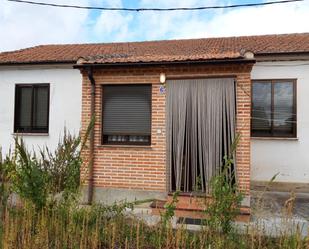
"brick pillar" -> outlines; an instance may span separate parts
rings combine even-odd
[[[240,136],[240,140],[236,152],[236,156],[237,174],[239,187],[245,194],[249,196],[250,192],[250,127],[251,105],[251,84],[250,71],[245,73],[241,73],[237,75],[237,100],[236,131]]]

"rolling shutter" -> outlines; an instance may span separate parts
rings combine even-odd
[[[103,87],[103,135],[150,135],[151,131],[151,85],[109,85]]]

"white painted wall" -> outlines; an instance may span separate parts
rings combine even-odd
[[[287,182],[309,183],[309,61],[295,61],[289,62],[279,61],[277,62],[258,62],[253,68],[251,78],[254,79],[270,79],[297,78],[297,140],[291,140],[285,139],[279,140],[271,139],[263,140],[251,139],[251,179],[257,181],[266,181],[270,180],[272,176],[279,172],[279,174],[275,181]]]
[[[38,150],[39,146],[47,145],[53,150],[58,143],[60,137],[63,132],[65,127],[73,134],[78,134],[81,124],[81,94],[82,78],[79,70],[73,69],[71,65],[61,66],[37,66],[12,66],[8,67],[0,66],[0,144],[4,155],[8,151],[13,142],[14,116],[15,84],[22,83],[50,83],[50,104],[49,131],[49,135],[25,135],[23,138],[28,147]]]

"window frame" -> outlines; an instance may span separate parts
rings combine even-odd
[[[252,79],[251,82],[251,115],[250,113],[251,118],[250,127],[251,125],[250,134],[253,139],[254,138],[296,138],[297,136],[297,79],[295,78],[282,78],[278,79],[276,78],[274,79]],[[292,83],[293,89],[293,124],[292,122],[293,127],[292,128],[293,132],[290,134],[279,134],[281,135],[274,134],[274,130],[273,126],[274,118],[273,119],[274,113],[274,83],[279,83],[282,82],[280,83],[288,82]],[[253,84],[256,83],[270,83],[271,85],[271,129],[269,134],[254,134],[252,127],[253,119]]]
[[[109,135],[104,135],[103,128],[104,130],[104,119],[104,87],[109,86],[115,86],[116,84],[102,84],[101,89],[101,130],[100,128],[101,134],[101,145],[106,146],[114,146],[112,145],[119,146],[147,146],[147,147],[152,145],[152,95],[153,87],[151,83],[135,83],[131,84],[125,83],[118,83],[117,82],[117,86],[121,87],[122,86],[146,86],[150,87],[150,135],[148,135],[147,136],[149,136],[149,141],[145,142],[137,142],[123,141],[125,142],[117,141],[111,142],[107,141],[106,136],[108,136]],[[129,136],[132,135],[137,135],[146,136],[146,135],[138,134],[116,134],[119,135]]]
[[[28,134],[26,133],[33,134],[47,134],[49,133],[50,109],[50,83],[26,83],[18,84],[20,83],[16,84],[15,85],[15,97],[14,118],[14,133],[21,134]],[[34,116],[34,89],[39,87],[47,87],[48,92],[47,111],[47,124],[46,129],[42,130],[37,130],[35,129],[33,124]],[[28,87],[32,89],[31,102],[31,128],[28,130],[19,131],[20,127],[18,127],[18,120],[20,115],[20,111],[21,111],[19,107],[20,99],[18,91],[18,88],[22,88],[23,87]]]

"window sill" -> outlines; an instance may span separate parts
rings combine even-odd
[[[150,145],[129,145],[113,144],[106,144],[102,145],[97,145],[98,148],[135,148],[148,149],[152,149],[152,146]]]
[[[207,192],[197,192],[191,191],[193,192],[179,192],[178,196],[183,197],[204,197],[208,198],[212,196],[211,195],[206,193]],[[174,195],[176,191],[171,191],[173,192],[168,192],[168,196],[172,196]]]
[[[49,136],[49,133],[12,133],[13,136]]]
[[[284,140],[293,141],[297,141],[300,139],[297,137],[251,137],[252,140]]]

